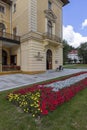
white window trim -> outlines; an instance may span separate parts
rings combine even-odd
[[[46,17],[45,20],[45,32],[47,32],[48,31],[47,26],[48,19]],[[52,22],[53,27],[52,30],[52,34],[55,35],[55,24],[56,23]]]
[[[1,6],[4,7],[4,12],[0,12],[0,13],[5,14],[6,14],[6,6],[0,3]]]
[[[13,3],[12,8],[12,13],[15,13],[17,9],[15,11],[14,9],[14,5],[17,5],[15,4],[17,3]],[[16,7],[17,7],[18,6],[16,6]]]

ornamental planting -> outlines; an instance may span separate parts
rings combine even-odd
[[[37,117],[39,116],[46,115],[50,112],[55,110],[57,107],[65,102],[69,101],[73,97],[80,91],[87,87],[87,72],[82,72],[75,74],[61,80],[57,81],[53,80],[55,81],[49,82],[47,85],[46,83],[41,85],[34,85],[34,86],[21,89],[18,90],[11,93],[7,95],[7,99],[18,107],[20,107],[24,112],[32,114],[33,117]]]

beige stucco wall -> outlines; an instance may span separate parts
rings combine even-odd
[[[57,17],[55,25],[55,34],[60,37],[62,37],[62,2],[61,4],[58,0],[58,2],[54,1],[53,4],[53,8],[52,9],[54,13]]]
[[[43,1],[45,2],[40,1],[42,0],[37,0],[37,31],[43,33],[47,30],[45,28],[46,24],[45,26],[46,23],[44,10],[48,10],[48,1],[46,0]],[[58,1],[58,2],[55,0],[52,2],[52,9],[54,13],[57,17],[55,25],[55,35],[59,36],[60,38],[61,36],[62,27],[61,29],[62,26],[62,3]]]
[[[15,45],[15,46],[10,48],[10,55],[17,55],[17,66],[20,66],[21,64],[21,57],[20,53],[21,55],[21,50],[20,45]]]
[[[50,49],[52,52],[52,69],[56,69],[60,64],[61,66],[63,62],[62,59],[62,46],[60,47],[61,46],[56,46],[58,47],[48,44],[46,47],[42,41],[30,40],[27,41],[22,43],[21,46],[21,67],[22,71],[27,71],[31,72],[36,71],[46,71],[46,54],[48,49]],[[40,52],[40,55],[42,58],[41,62],[40,60],[39,62],[37,58],[38,52]],[[54,62],[57,61],[58,61],[58,63]]]
[[[6,28],[6,32],[10,33],[10,6],[9,5],[5,3],[0,1],[0,4],[4,6],[5,8],[5,13],[1,13],[0,11],[0,23],[3,23],[4,24]]]
[[[44,1],[43,3],[41,0],[37,0],[37,31],[43,33],[45,32],[45,17],[44,10],[46,10],[48,6],[47,3],[49,1],[45,0]]]
[[[17,29],[18,35],[22,35],[27,33],[32,30],[42,33],[46,32],[45,25],[46,27],[46,23],[44,10],[47,10],[48,8],[48,2],[47,0],[43,0],[45,1],[43,2],[40,0],[26,0],[25,2],[20,0],[17,0],[16,3],[17,9],[15,13],[13,11],[12,14],[12,19],[13,27],[11,28],[17,27]],[[62,29],[61,31],[62,23],[61,25],[62,21],[62,3],[60,2],[56,2],[56,0],[54,0],[52,3],[52,9],[54,13],[57,17],[55,25],[55,35],[61,36],[61,33]],[[33,29],[34,28],[36,29]]]
[[[13,12],[13,5],[12,8],[12,28],[18,27],[17,28],[17,34],[20,35],[20,36],[25,34],[29,32],[29,16],[28,18],[29,12],[28,13],[29,9],[29,4],[28,0],[23,1],[25,0],[17,0],[15,1],[16,5],[16,12]]]
[[[42,41],[38,40],[34,40],[32,37],[30,41],[27,37],[26,40],[22,43],[21,44],[21,69],[24,71],[45,71],[46,69],[46,53],[49,48],[52,52],[52,69],[56,69],[60,64],[61,66],[63,62],[62,59],[62,47],[60,47],[60,43],[57,44],[59,45],[54,46],[53,40],[51,45],[49,42],[48,45],[45,46],[43,39]],[[45,17],[44,10],[48,9],[48,1],[46,0],[43,1],[45,2],[40,1],[42,0],[37,0],[37,13],[36,11],[37,15],[37,32],[39,32],[41,34],[45,32],[46,32],[46,27],[47,21]],[[54,13],[57,17],[56,21],[57,22],[53,23],[54,27],[53,34],[58,35],[56,36],[62,37],[62,4],[61,2],[57,2],[55,1],[57,0],[53,1],[52,5],[52,9]],[[35,56],[39,55],[38,54],[39,51],[40,53],[40,55],[43,56],[42,60],[40,61],[39,62]],[[31,26],[35,26],[35,22],[34,24],[31,24]],[[32,7],[35,12],[34,6],[35,8],[36,8],[34,5],[33,7]],[[33,0],[33,2],[36,2],[36,0]],[[35,17],[36,16],[33,16],[33,20]],[[57,63],[54,61],[58,61]]]
[[[10,30],[11,23],[10,18],[10,13],[12,13],[12,31],[13,29],[13,28],[17,27],[17,35],[24,36],[22,35],[26,35],[26,38],[22,40],[20,46],[14,47],[12,47],[9,51],[11,55],[17,55],[17,65],[20,65],[22,71],[33,71],[45,71],[46,69],[46,53],[49,48],[52,52],[52,69],[56,69],[60,64],[61,66],[63,62],[62,59],[63,61],[62,55],[63,57],[62,50],[62,45],[61,47],[59,42],[55,47],[54,42],[56,41],[51,41],[52,43],[51,45],[48,41],[48,45],[45,45],[44,43],[44,39],[42,39],[42,40],[38,38],[38,40],[34,37],[33,39],[32,35],[30,38],[27,34],[31,31],[35,31],[39,33],[40,34],[44,34],[42,33],[46,32],[47,25],[47,20],[45,16],[44,10],[47,10],[48,8],[48,0],[44,0],[44,2],[41,1],[43,0],[24,0],[26,1],[20,0],[16,0],[16,12],[13,12],[13,5],[12,8],[12,12],[10,12],[10,8],[9,5],[5,4],[6,8],[6,14],[3,14],[3,20],[7,27],[8,32],[13,32],[11,31]],[[58,1],[58,2],[55,0],[53,0],[52,5],[52,9],[57,18],[55,23],[53,23],[54,28],[53,29],[53,34],[58,35],[56,36],[62,37],[62,3]],[[41,60],[37,60],[38,51],[39,53],[40,51],[40,56],[42,56],[42,58]],[[1,17],[2,16],[0,12],[0,19]],[[55,61],[58,61],[58,63],[55,63]],[[8,62],[9,64],[9,61]]]
[[[46,68],[45,63],[46,65],[45,56],[44,47],[42,43],[34,40],[30,40],[21,44],[21,59],[22,57],[21,64],[21,69],[24,71],[42,71],[46,70]],[[38,54],[39,51],[42,57],[43,55],[42,61],[38,61],[36,57]]]
[[[58,62],[58,64],[55,64],[55,68],[56,68],[60,65],[63,65],[63,49],[62,45],[60,46],[58,46],[55,50],[55,60],[59,61]]]
[[[13,29],[13,28],[17,27],[17,34],[19,35],[23,35],[29,32],[31,28],[30,26],[32,26],[29,24],[32,24],[30,18],[31,20],[32,12],[33,12],[32,9],[30,10],[31,5],[33,7],[31,8],[36,8],[37,11],[34,10],[34,14],[33,15],[35,14],[37,16],[34,16],[36,20],[36,22],[37,23],[33,23],[38,25],[35,25],[37,29],[37,33],[38,32],[44,33],[46,31],[45,28],[45,23],[46,25],[44,10],[48,9],[48,1],[46,0],[43,1],[45,2],[40,1],[42,0],[37,0],[37,3],[36,0],[28,0],[24,1],[20,0],[17,0],[12,4],[16,3],[16,12],[13,12],[13,5],[12,8],[12,12],[10,6],[8,4],[1,2],[0,3],[2,3],[6,8],[5,14],[1,13],[0,14],[0,22],[3,21],[3,22],[6,26],[6,31],[8,32],[12,32],[11,29],[11,11],[12,13],[12,31]],[[61,29],[62,23],[61,25],[62,21],[62,3],[60,2],[56,2],[56,0],[54,0],[52,3],[52,9],[54,13],[57,17],[57,19],[55,25],[55,30],[56,28],[55,33],[56,35],[60,36],[62,31]],[[33,5],[36,1],[36,5],[35,3],[34,7],[30,4],[32,3]],[[34,22],[34,20],[32,21]]]

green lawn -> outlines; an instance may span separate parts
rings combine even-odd
[[[85,89],[77,94],[72,100],[58,107],[55,111],[51,113],[47,116],[42,117],[41,121],[37,121],[37,123],[34,118],[30,115],[26,113],[24,113],[18,108],[17,107],[6,100],[6,95],[12,90],[4,92],[0,92],[0,130],[87,130],[87,89]]]
[[[87,64],[68,64],[63,66],[65,67],[63,68],[75,69],[87,69]]]

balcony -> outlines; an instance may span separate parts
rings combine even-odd
[[[1,0],[1,1],[6,3],[10,5],[11,5],[12,1],[10,0]]]
[[[48,33],[44,33],[43,36],[44,41],[45,39],[50,40],[54,42],[57,42],[62,43],[62,39],[59,37],[55,35]]]
[[[20,37],[9,33],[3,32],[0,31],[0,40],[1,40],[13,43],[18,44],[20,44]]]

